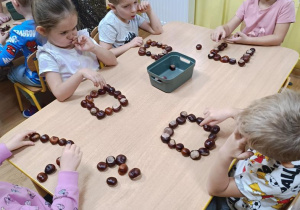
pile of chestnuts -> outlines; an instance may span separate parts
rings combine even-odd
[[[139,48],[138,53],[141,56],[150,56],[152,59],[157,60],[159,59],[173,50],[172,47],[165,44],[163,44],[159,42],[154,41],[150,39],[148,40],[147,41],[145,45],[144,43],[144,46]],[[151,53],[151,51],[147,50],[150,46],[160,48],[162,49],[162,53],[156,54]]]
[[[116,89],[108,84],[102,89],[96,90],[92,90],[89,95],[88,95],[84,98],[86,99],[81,101],[81,105],[82,107],[87,109],[90,111],[91,115],[96,116],[99,120],[104,118],[105,116],[109,116],[113,114],[114,111],[116,113],[120,111],[122,107],[126,107],[128,105],[128,101],[126,97],[122,95],[121,91],[115,90]],[[114,104],[112,107],[108,107],[104,110],[101,110],[95,106],[94,102],[94,98],[96,98],[100,95],[102,95],[106,94],[107,93],[117,99],[118,99],[119,103]]]
[[[209,150],[211,150],[216,147],[215,146],[215,141],[217,137],[217,133],[220,131],[220,127],[217,125],[213,126],[207,125],[203,125],[203,129],[208,132],[210,132],[208,138],[204,143],[204,147],[202,147],[197,150],[188,150],[190,149],[184,147],[183,143],[178,143],[173,139],[170,138],[174,135],[174,130],[178,125],[182,125],[186,123],[186,119],[187,120],[193,123],[195,122],[199,125],[205,119],[201,117],[197,117],[193,114],[187,114],[187,112],[186,111],[182,111],[177,119],[170,122],[168,127],[165,128],[160,138],[163,143],[168,144],[169,148],[171,149],[175,149],[179,152],[185,157],[191,156],[189,157],[194,160],[198,160],[203,156],[208,156],[209,154]]]
[[[245,54],[243,54],[243,55],[238,62],[238,65],[241,67],[245,66],[245,64],[249,62],[251,57],[255,52],[256,51],[255,48],[249,48],[251,49],[247,50]]]
[[[128,171],[128,169],[129,169],[126,163],[127,159],[127,158],[125,155],[121,154],[116,157],[116,158],[113,156],[109,156],[107,157],[105,162],[102,162],[102,161],[97,164],[97,168],[100,172],[104,172],[105,171],[109,168],[112,168],[116,166],[114,165],[118,165],[119,166],[118,171],[119,175],[123,176],[128,172],[128,176],[132,180],[140,179],[141,173],[140,169],[136,168],[131,169],[129,172]],[[113,186],[117,185],[118,181],[115,177],[108,177],[106,181],[106,182],[109,186]]]

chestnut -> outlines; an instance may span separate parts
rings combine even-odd
[[[198,150],[202,157],[203,156],[208,156],[210,153],[208,149],[206,148],[202,148],[204,147],[200,148],[198,149],[200,150]]]
[[[123,98],[127,98],[123,95],[118,95],[117,98],[119,101]]]
[[[112,108],[108,107],[105,109],[105,114],[108,115],[112,115],[113,113],[113,112]]]
[[[50,139],[50,143],[53,145],[57,144],[59,139],[58,137],[54,136],[53,135]]]
[[[108,177],[106,181],[106,183],[110,186],[115,186],[118,182],[116,178],[114,177]]]
[[[234,58],[230,58],[229,60],[229,64],[233,65],[236,64],[236,59]]]
[[[123,176],[124,175],[126,174],[128,170],[128,166],[124,163],[125,164],[121,164],[119,167],[118,171],[119,175]]]
[[[147,52],[143,51],[139,50],[138,53],[140,56],[144,56],[146,53]]]
[[[115,157],[113,156],[109,156],[106,158],[106,162],[109,168],[110,167],[114,167],[116,163],[115,161]]]
[[[170,134],[168,135],[171,136],[175,133],[174,132],[173,129],[169,127],[166,127],[163,132],[164,133]]]
[[[152,41],[151,46],[156,46],[157,44],[157,42],[156,41]]]
[[[109,87],[107,91],[109,94],[110,95],[114,95],[115,90],[116,91],[114,87]]]
[[[40,138],[40,134],[36,133],[32,133],[29,137],[29,141],[30,140],[34,142],[38,141]]]
[[[45,134],[41,136],[40,139],[42,143],[47,143],[45,142],[49,141],[49,136],[46,134]]]
[[[200,124],[204,119],[205,118],[199,117],[196,119],[196,122],[199,126]]]
[[[90,92],[90,96],[93,98],[97,98],[98,96],[98,91],[97,90],[93,90]]]
[[[251,50],[247,50],[246,53],[247,54],[251,55],[251,57],[254,53],[255,52]]]
[[[207,139],[204,144],[205,147],[210,150],[214,148],[215,146],[215,141],[212,139]]]
[[[97,112],[96,116],[98,120],[99,118],[99,120],[104,118],[106,115],[104,111],[102,110],[98,111],[100,112]]]
[[[186,118],[182,117],[178,117],[176,120],[179,125],[183,125],[186,121]]]
[[[213,134],[217,134],[220,130],[220,127],[218,125],[214,125],[211,129],[211,133]]]
[[[251,56],[249,54],[245,54],[240,58],[243,59],[247,64],[249,61]]]
[[[113,94],[114,98],[118,99],[117,98],[120,94],[121,96],[121,91],[114,91]]]
[[[70,140],[68,140],[67,139],[66,144],[72,144],[70,145],[74,144],[74,141]]]
[[[104,162],[99,162],[97,165],[97,169],[102,172],[106,170],[107,170],[108,165]]]
[[[115,112],[119,112],[120,111],[122,106],[118,103],[119,104],[115,104],[112,106],[112,110]]]
[[[149,51],[147,51],[146,54],[146,56],[151,56],[151,52]]]
[[[133,180],[137,178],[141,175],[141,173],[140,169],[136,168],[134,168],[130,170],[128,174],[131,180],[132,179]]]
[[[208,53],[208,58],[211,59],[213,59],[215,54],[211,53],[209,55]]]
[[[86,101],[91,103],[95,100],[89,95],[87,95],[85,98]]]
[[[160,58],[158,55],[154,55],[154,59],[157,60]]]
[[[94,103],[92,102],[87,102],[87,107],[85,107],[89,110],[94,107]]]
[[[51,164],[48,164],[45,168],[44,172],[47,174],[51,174],[55,172],[56,170],[56,169],[55,165]]]
[[[67,143],[66,139],[64,138],[62,138],[58,140],[58,144],[61,146],[65,146]]]
[[[219,61],[221,58],[222,57],[218,54],[215,54],[213,58],[215,61]]]
[[[173,50],[171,46],[166,46],[165,49],[167,52],[171,52]]]
[[[167,54],[169,53],[165,50],[162,50],[162,54],[166,55]]]
[[[190,155],[190,150],[186,148],[184,148],[181,150],[181,154],[185,157],[191,156]]]
[[[178,152],[182,152],[181,151],[184,147],[185,146],[181,143],[176,144],[176,147],[175,147]]]
[[[197,150],[192,150],[190,153],[190,158],[194,160],[196,160],[200,159],[201,156],[199,151]]]
[[[154,59],[155,59],[156,54],[155,56],[155,54],[151,54],[151,58]]]
[[[149,48],[151,46],[149,44],[145,44],[144,47],[145,48]]]
[[[152,41],[151,39],[148,39],[146,43],[149,45],[151,45]]]
[[[218,48],[217,50],[215,49],[214,49],[209,52],[212,54],[218,54],[219,52]]]
[[[119,165],[126,163],[127,157],[125,155],[121,154],[117,156],[116,159],[116,164]]]
[[[157,43],[157,47],[160,48],[162,47],[162,43],[158,42]]]
[[[173,139],[171,139],[168,144],[169,148],[172,149],[176,148],[176,141]]]
[[[48,175],[45,173],[42,172],[37,175],[37,180],[42,183],[46,181],[48,179]]]
[[[122,98],[121,97],[120,102],[122,106],[127,106],[128,104],[128,100],[126,98]]]
[[[169,125],[170,128],[175,129],[178,125],[177,121],[175,120],[174,120],[170,122]]]
[[[82,100],[81,102],[81,106],[84,108],[88,107],[87,106],[87,101],[86,100]]]
[[[225,48],[227,48],[228,44],[224,42],[225,43],[221,43],[221,45]]]
[[[238,62],[238,65],[241,67],[245,66],[245,61],[242,59],[241,58]]]
[[[97,112],[99,112],[99,109],[97,107],[93,107],[90,109],[90,113],[94,116],[96,116]]]
[[[202,49],[202,45],[201,44],[197,44],[196,47],[197,50],[201,50]]]
[[[176,67],[173,63],[172,66],[171,64],[169,68],[172,70],[175,70],[176,68]]]
[[[166,43],[165,45],[164,43],[161,48],[164,49],[167,47]]]
[[[106,94],[106,90],[104,89],[99,89],[98,91],[98,95],[102,95]]]
[[[217,47],[219,50],[219,51],[223,51],[225,48],[222,44]]]
[[[146,51],[146,48],[145,47],[141,47],[140,46],[139,51]]]
[[[215,140],[217,137],[217,135],[213,133],[210,133],[208,137],[210,139],[211,139]]]
[[[187,117],[187,119],[191,122],[196,122],[196,118],[197,119],[195,115],[193,114],[189,114]]]
[[[229,61],[229,57],[228,56],[225,56],[221,57],[220,61],[223,63],[228,63]]]
[[[209,125],[203,125],[203,129],[208,132],[210,132],[212,127]]]
[[[186,111],[182,111],[180,114],[181,117],[186,118],[187,118],[188,115]]]
[[[61,157],[59,157],[56,159],[56,163],[59,167],[60,165],[60,161]]]
[[[108,84],[107,84],[102,88],[107,91],[108,91],[111,86]]]
[[[161,139],[163,143],[168,143],[170,140],[171,139],[169,134],[168,133],[164,133],[161,135]]]
[[[256,51],[255,48],[250,48],[250,50],[254,53]]]

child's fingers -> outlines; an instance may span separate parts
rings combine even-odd
[[[254,155],[254,153],[249,151],[247,151],[237,156],[236,159],[241,160],[243,160],[248,158]]]
[[[63,152],[65,152],[69,150],[70,150],[71,146],[71,144],[66,144],[66,146],[64,148]]]
[[[30,141],[23,141],[22,144],[22,146],[33,146],[36,144],[34,142]]]

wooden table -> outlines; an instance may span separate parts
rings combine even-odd
[[[220,124],[221,131],[218,135],[217,146],[210,155],[197,161],[184,157],[179,153],[161,142],[160,137],[164,128],[184,110],[197,116],[201,116],[205,107],[225,107],[229,106],[244,107],[254,100],[277,92],[292,69],[298,58],[298,52],[282,47],[256,47],[256,52],[249,63],[243,68],[236,65],[225,64],[208,59],[207,55],[211,49],[218,45],[209,39],[210,29],[184,23],[175,22],[164,25],[164,34],[156,36],[152,35],[148,38],[173,46],[173,50],[197,59],[192,78],[172,93],[167,94],[151,86],[146,67],[154,61],[150,58],[138,56],[138,47],[130,50],[118,58],[119,64],[115,67],[107,68],[102,71],[107,82],[123,93],[129,99],[129,105],[120,112],[101,120],[92,117],[88,111],[80,107],[80,102],[90,91],[95,89],[89,80],[82,83],[72,97],[63,103],[55,101],[13,129],[0,139],[5,142],[11,136],[24,129],[34,129],[41,134],[55,135],[61,138],[71,139],[80,146],[84,154],[79,170],[80,174],[80,209],[203,209],[210,198],[205,187],[210,165],[218,158],[217,151],[233,130],[234,122],[229,120]],[[46,143],[37,142],[36,146],[16,151],[11,161],[19,169],[36,182],[36,176],[48,163],[55,163],[56,158],[61,155],[62,148]],[[106,156],[122,154],[127,155],[129,168],[139,167],[143,173],[140,180],[132,181],[127,176],[119,176],[116,168],[110,169],[106,172],[99,172],[96,168],[97,162],[106,160]],[[203,146],[208,134],[196,124],[188,122],[176,129],[173,138],[190,149],[197,149]],[[251,46],[239,45],[230,45],[220,54],[236,58],[240,57]],[[96,106],[102,109],[112,105],[117,101],[113,97],[106,95],[96,100]],[[57,174],[49,176],[48,181],[38,185],[50,192],[54,192],[57,181]],[[120,183],[115,187],[110,187],[105,183],[108,176],[116,176]],[[198,51],[194,48],[200,42],[203,46],[202,50]],[[159,52],[159,49],[151,47],[151,52]]]

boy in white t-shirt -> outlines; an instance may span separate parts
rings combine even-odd
[[[141,46],[143,43],[143,38],[138,36],[138,29],[140,28],[152,34],[156,35],[161,34],[163,30],[160,21],[156,15],[153,11],[150,5],[147,1],[143,1],[139,4],[137,0],[109,0],[108,4],[112,10],[100,21],[98,28],[99,34],[100,45],[107,49],[111,50],[117,57],[122,54],[131,48]],[[144,13],[145,11],[149,18],[150,22],[146,21],[144,18],[137,14],[137,12]]]

